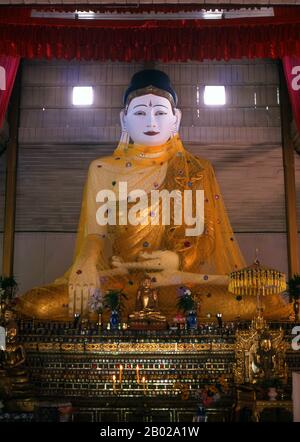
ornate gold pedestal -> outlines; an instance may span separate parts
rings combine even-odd
[[[285,355],[287,348],[284,338],[284,334],[283,330],[270,330],[263,318],[259,316],[253,320],[249,330],[237,331],[235,348],[236,362],[234,373],[235,383],[239,384],[250,383],[254,384],[274,379],[279,379],[286,382],[287,378],[287,367],[285,361]]]

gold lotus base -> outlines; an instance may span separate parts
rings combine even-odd
[[[153,312],[155,311],[147,312],[141,311],[139,312],[135,312],[129,315],[129,328],[137,330],[165,330],[167,327],[167,322],[166,317],[159,312]]]
[[[129,328],[135,330],[166,330],[167,328],[167,321],[158,321],[152,320],[150,321],[146,319],[141,319],[137,320],[131,319],[129,321]]]

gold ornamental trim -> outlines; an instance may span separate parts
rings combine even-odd
[[[136,353],[167,353],[182,354],[194,352],[208,352],[212,351],[219,352],[230,352],[235,350],[235,344],[221,343],[138,343],[131,343],[127,342],[115,343],[60,343],[54,342],[32,343],[25,343],[24,346],[27,352],[36,352],[36,351],[45,353],[50,352],[77,353],[120,353],[122,354],[127,353],[131,354]]]
[[[97,344],[94,343],[90,344],[86,344],[86,351],[89,352],[99,352],[101,349],[101,344]]]
[[[24,345],[25,351],[37,351],[38,349],[38,344],[36,343],[25,343]]]
[[[59,351],[60,349],[60,343],[38,343],[37,345],[38,351],[43,352],[50,352]]]
[[[225,343],[212,343],[212,350],[215,351],[234,351],[235,349],[235,344],[233,343],[229,344]]]
[[[81,343],[63,343],[60,345],[61,351],[66,352],[83,352],[85,349],[85,345]]]

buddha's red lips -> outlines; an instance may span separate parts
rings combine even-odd
[[[159,134],[159,132],[149,131],[148,132],[144,132],[145,135],[153,136]]]

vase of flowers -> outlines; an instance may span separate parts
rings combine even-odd
[[[91,296],[89,303],[90,310],[98,314],[96,325],[97,323],[98,330],[101,331],[102,327],[102,316],[104,308],[103,298],[103,294],[99,288],[97,288],[93,293]]]
[[[120,322],[120,319],[119,314],[117,310],[112,310],[110,320],[111,329],[117,329]]]
[[[190,329],[196,329],[197,327],[197,313],[196,315],[197,308],[197,304],[190,289],[187,287],[183,286],[178,289],[178,300],[177,305],[178,309],[183,311],[184,312],[186,316],[186,320],[187,328]]]
[[[187,326],[188,329],[196,329],[197,327],[197,315],[195,311],[191,310],[188,313],[186,318]]]
[[[108,290],[104,297],[104,308],[109,309],[111,312],[110,321],[110,325],[111,329],[117,329],[119,325],[120,321],[120,314],[123,309],[124,300],[127,299],[127,295],[124,293],[122,289],[115,289],[113,290]]]

